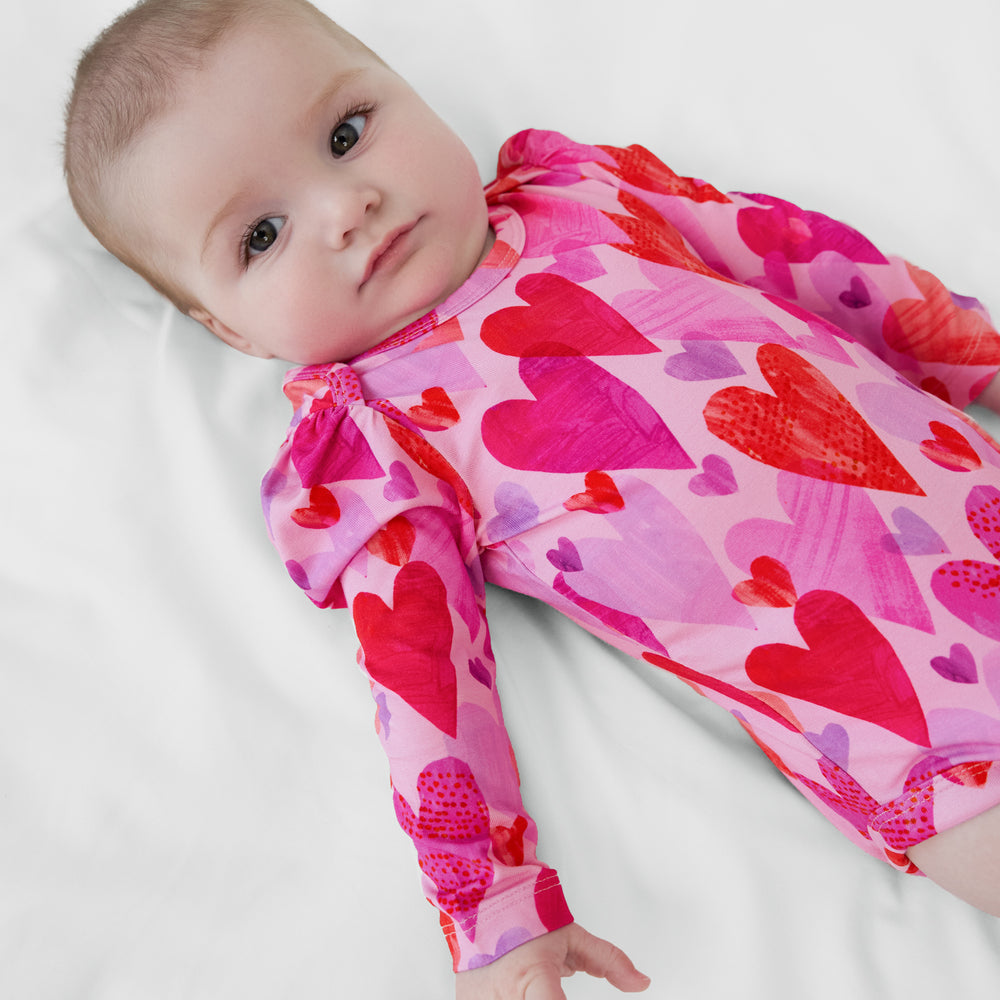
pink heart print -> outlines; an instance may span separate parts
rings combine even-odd
[[[522,380],[536,398],[503,401],[486,411],[481,422],[484,444],[498,461],[514,469],[554,472],[587,472],[595,469],[660,468],[667,469],[692,468],[694,464],[664,422],[641,394],[584,356],[532,357],[521,359],[519,369]]]
[[[957,617],[982,634],[1000,641],[1000,564],[982,561],[965,559],[950,561],[937,568],[931,580],[932,590],[942,605]],[[976,486],[969,492],[966,502],[966,513],[973,534],[996,558],[1000,560],[1000,490],[991,486]]]
[[[491,838],[489,810],[469,766],[459,758],[449,757],[432,762],[418,776],[419,813],[415,813],[404,797],[394,790],[394,801],[398,822],[417,847],[419,867],[436,886],[439,906],[453,919],[459,922],[470,940],[474,940],[478,908],[494,879],[492,866],[486,858],[485,845]]]

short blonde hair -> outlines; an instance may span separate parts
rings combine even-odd
[[[64,172],[71,200],[82,221],[102,245],[186,313],[197,305],[163,270],[144,257],[137,244],[135,228],[109,214],[107,186],[117,163],[143,130],[170,108],[182,76],[197,69],[232,29],[255,19],[278,16],[305,16],[349,46],[359,48],[378,59],[360,42],[306,0],[142,0],[111,23],[84,52],[78,63],[65,115]]]

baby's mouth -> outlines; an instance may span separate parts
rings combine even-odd
[[[403,257],[407,250],[407,238],[409,234],[415,227],[417,223],[409,223],[391,230],[374,250],[369,258],[362,280],[359,287],[364,287],[372,277],[385,270],[389,269]]]

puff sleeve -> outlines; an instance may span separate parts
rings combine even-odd
[[[485,964],[524,942],[572,921],[556,873],[536,860],[536,827],[523,808],[514,756],[503,723],[484,608],[484,587],[475,535],[475,508],[463,480],[404,417],[387,404],[365,402],[356,376],[348,366],[333,365],[285,388],[297,406],[296,418],[262,489],[270,533],[293,579],[319,607],[350,607],[360,642],[359,662],[369,679],[377,708],[376,728],[388,758],[396,817],[416,848],[425,894],[438,911],[457,971]]]

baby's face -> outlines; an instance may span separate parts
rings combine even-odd
[[[190,313],[220,337],[247,353],[305,364],[348,360],[424,314],[458,288],[486,255],[492,240],[478,171],[466,147],[401,78],[364,52],[297,18],[244,26],[222,43],[204,67],[184,80],[176,106],[141,135],[123,161],[112,209],[140,227],[139,239],[170,277],[204,307]]]

